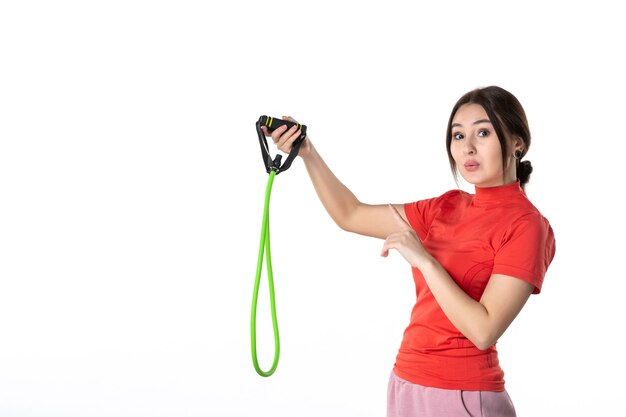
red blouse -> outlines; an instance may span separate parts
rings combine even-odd
[[[479,301],[492,274],[503,274],[527,281],[536,287],[532,293],[539,294],[545,273],[555,254],[555,241],[553,232],[548,222],[526,197],[518,182],[512,184],[488,188],[477,188],[474,195],[458,190],[450,191],[439,197],[405,204],[405,212],[411,226],[415,229],[425,248],[447,271],[460,287],[475,300]],[[396,360],[394,371],[399,377],[420,385],[444,389],[498,391],[504,391],[504,373],[500,367],[495,345],[481,351],[451,323],[436,301],[419,270],[412,267],[417,299]]]

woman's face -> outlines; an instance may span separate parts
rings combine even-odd
[[[517,149],[511,142],[509,162],[505,173],[503,169],[502,160],[502,152],[500,142],[484,108],[480,104],[464,104],[457,110],[451,126],[452,140],[450,146],[450,151],[463,178],[468,182],[478,187],[492,187],[516,182],[515,164],[510,162],[514,159],[513,152]]]

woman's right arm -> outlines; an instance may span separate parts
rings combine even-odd
[[[299,155],[303,160],[316,192],[326,210],[334,221],[341,229],[358,234],[384,239],[391,234],[397,231],[397,222],[390,211],[387,204],[379,205],[372,205],[361,203],[353,193],[335,176],[307,137],[300,147]],[[266,135],[271,136],[278,149],[286,153],[290,152],[292,143],[299,137],[299,132],[294,129],[287,130],[286,126],[281,126],[273,131],[271,135],[265,130]],[[406,216],[403,204],[395,204],[394,206],[406,221]],[[296,122],[292,118],[286,117],[284,119]]]

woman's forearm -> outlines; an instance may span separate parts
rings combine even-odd
[[[359,201],[353,193],[343,184],[339,180],[332,172],[316,150],[312,143],[309,143],[310,150],[305,157],[303,157],[306,168],[318,196],[328,213],[338,226],[345,230],[349,217],[359,205]]]
[[[429,288],[445,314],[456,328],[481,350],[489,348],[495,341],[490,329],[489,316],[487,309],[479,302],[475,300],[463,291],[436,259],[429,257],[428,261],[424,262],[419,268]]]

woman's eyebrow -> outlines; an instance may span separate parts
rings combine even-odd
[[[482,123],[491,123],[489,119],[480,119],[474,122],[473,121],[473,125],[479,124]],[[458,127],[462,127],[462,124],[458,123],[453,123],[451,126],[451,128]]]

